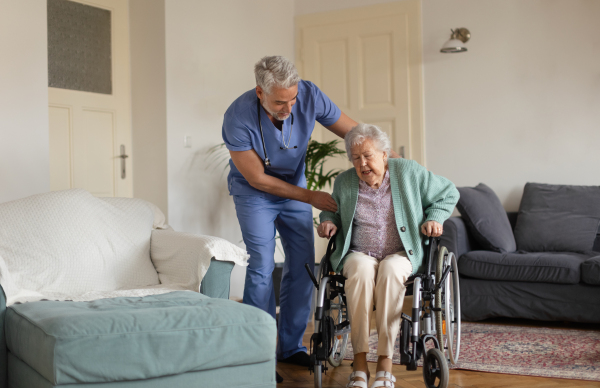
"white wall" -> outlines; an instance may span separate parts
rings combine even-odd
[[[144,199],[157,205],[168,218],[167,161],[166,101],[165,16],[165,0],[129,0],[130,32],[132,113],[133,190],[134,197]]]
[[[592,185],[600,185],[600,1],[592,0],[425,0],[423,4],[423,52],[424,62],[426,150],[428,168],[451,179],[459,186],[473,186],[483,181],[496,192],[507,210],[517,210],[525,183],[529,181],[546,183]],[[450,34],[450,28],[467,27],[472,34],[467,53],[443,54],[438,51]]]
[[[295,0],[295,16],[306,14],[326,12],[331,11],[350,8],[361,7],[383,3],[394,2],[398,0]]]
[[[225,176],[221,176],[221,166],[214,170],[207,169],[207,149],[222,142],[221,131],[223,116],[229,105],[240,95],[255,86],[253,66],[263,55],[283,55],[293,60],[294,46],[294,5],[293,0],[233,0],[213,1],[179,0],[166,2],[166,40],[167,114],[169,221],[175,230],[217,236],[238,244],[242,239],[232,199],[228,194]],[[236,266],[232,279],[232,297],[242,297],[244,270]],[[192,136],[192,148],[183,148],[183,140],[185,135]]]
[[[47,56],[47,35],[46,2],[33,0],[0,0],[0,203],[43,192],[49,191],[48,79]]]

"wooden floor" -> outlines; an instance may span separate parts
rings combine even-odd
[[[558,387],[562,388],[573,387],[581,388],[588,387],[600,388],[600,382],[547,378],[458,370],[450,370],[449,388],[502,388],[506,387],[521,388],[551,388]],[[277,370],[284,379],[284,383],[277,384],[277,388],[314,388],[313,376],[306,367],[278,363]],[[422,368],[418,368],[417,371],[406,371],[406,366],[394,365],[392,371],[397,380],[396,387],[411,388],[421,388],[425,387],[422,374]],[[337,368],[329,368],[327,375],[323,375],[323,387],[346,387],[348,376],[352,371],[351,362],[346,360]],[[591,330],[596,327],[590,325],[567,323],[541,323],[523,320],[513,320],[503,319],[486,321],[488,323],[507,325],[562,328]],[[308,326],[303,341],[304,345],[309,347],[309,341],[313,331],[312,321]],[[368,363],[371,376],[375,375],[376,363]],[[412,297],[406,297],[404,307],[412,305]],[[372,376],[370,383],[374,381]]]

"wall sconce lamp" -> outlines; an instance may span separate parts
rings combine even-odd
[[[470,39],[471,35],[468,29],[464,28],[459,28],[452,30],[451,28],[452,33],[450,38],[443,46],[439,52],[446,53],[456,53],[463,52],[467,51],[467,47],[464,44]]]

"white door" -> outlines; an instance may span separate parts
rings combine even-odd
[[[420,1],[409,0],[400,2],[301,16],[297,18],[297,66],[303,79],[314,82],[350,117],[357,121],[377,125],[389,135],[395,152],[424,164],[424,143],[423,139],[421,29]],[[319,126],[315,131],[315,140],[326,141],[334,139],[335,135]],[[351,168],[350,162],[337,162],[338,167]]]
[[[296,19],[296,64],[302,78],[314,82],[350,117],[356,121],[377,125],[389,135],[394,151],[404,157],[425,164],[424,155],[422,85],[421,26],[420,1],[408,0],[400,2],[301,16]],[[338,137],[317,124],[312,138],[321,142],[334,140]],[[326,169],[347,169],[353,167],[347,158],[338,158],[325,164]],[[317,262],[325,252],[327,240],[316,238],[315,243]],[[345,149],[342,141],[339,148]]]
[[[102,30],[110,37],[109,50],[110,60],[103,55],[97,66],[111,66],[106,69],[109,77],[108,89],[102,92],[91,92],[84,88],[78,90],[49,86],[50,157],[50,172],[51,190],[61,190],[71,188],[83,188],[98,196],[115,196],[128,197],[132,196],[130,88],[130,80],[128,2],[121,0],[98,0],[90,1],[78,0],[59,4],[72,8],[64,10],[55,8],[53,15],[60,17],[66,14],[83,28],[96,22],[92,19],[98,15],[109,21],[109,30]],[[49,66],[59,65],[59,72],[72,66],[63,58],[54,59],[49,55]],[[49,45],[59,39],[69,39],[60,35],[60,31],[50,31],[54,26],[53,21],[49,19]],[[79,54],[81,46],[85,51],[90,37],[82,37],[83,41],[72,43]],[[65,77],[74,76],[73,73],[65,72]],[[75,76],[85,78],[81,71]],[[72,80],[76,85],[80,80]],[[93,29],[92,35],[98,33]]]

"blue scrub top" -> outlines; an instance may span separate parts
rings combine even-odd
[[[308,143],[316,121],[325,126],[329,126],[338,121],[341,115],[341,111],[317,86],[310,82],[301,80],[298,85],[298,94],[296,102],[292,109],[294,120],[293,130],[289,144],[290,149],[282,149],[290,140],[291,116],[285,120],[281,131],[273,125],[261,105],[261,120],[268,157],[271,162],[271,166],[265,168],[265,173],[299,187],[306,188],[305,169],[305,156]],[[252,89],[242,95],[232,103],[225,113],[222,131],[222,136],[227,148],[232,151],[245,151],[254,149],[262,160],[266,159],[263,147],[258,122],[256,90]],[[254,188],[249,184],[230,159],[230,172],[228,176],[228,186],[230,195],[255,195],[267,198],[271,200],[280,200],[284,199]]]

